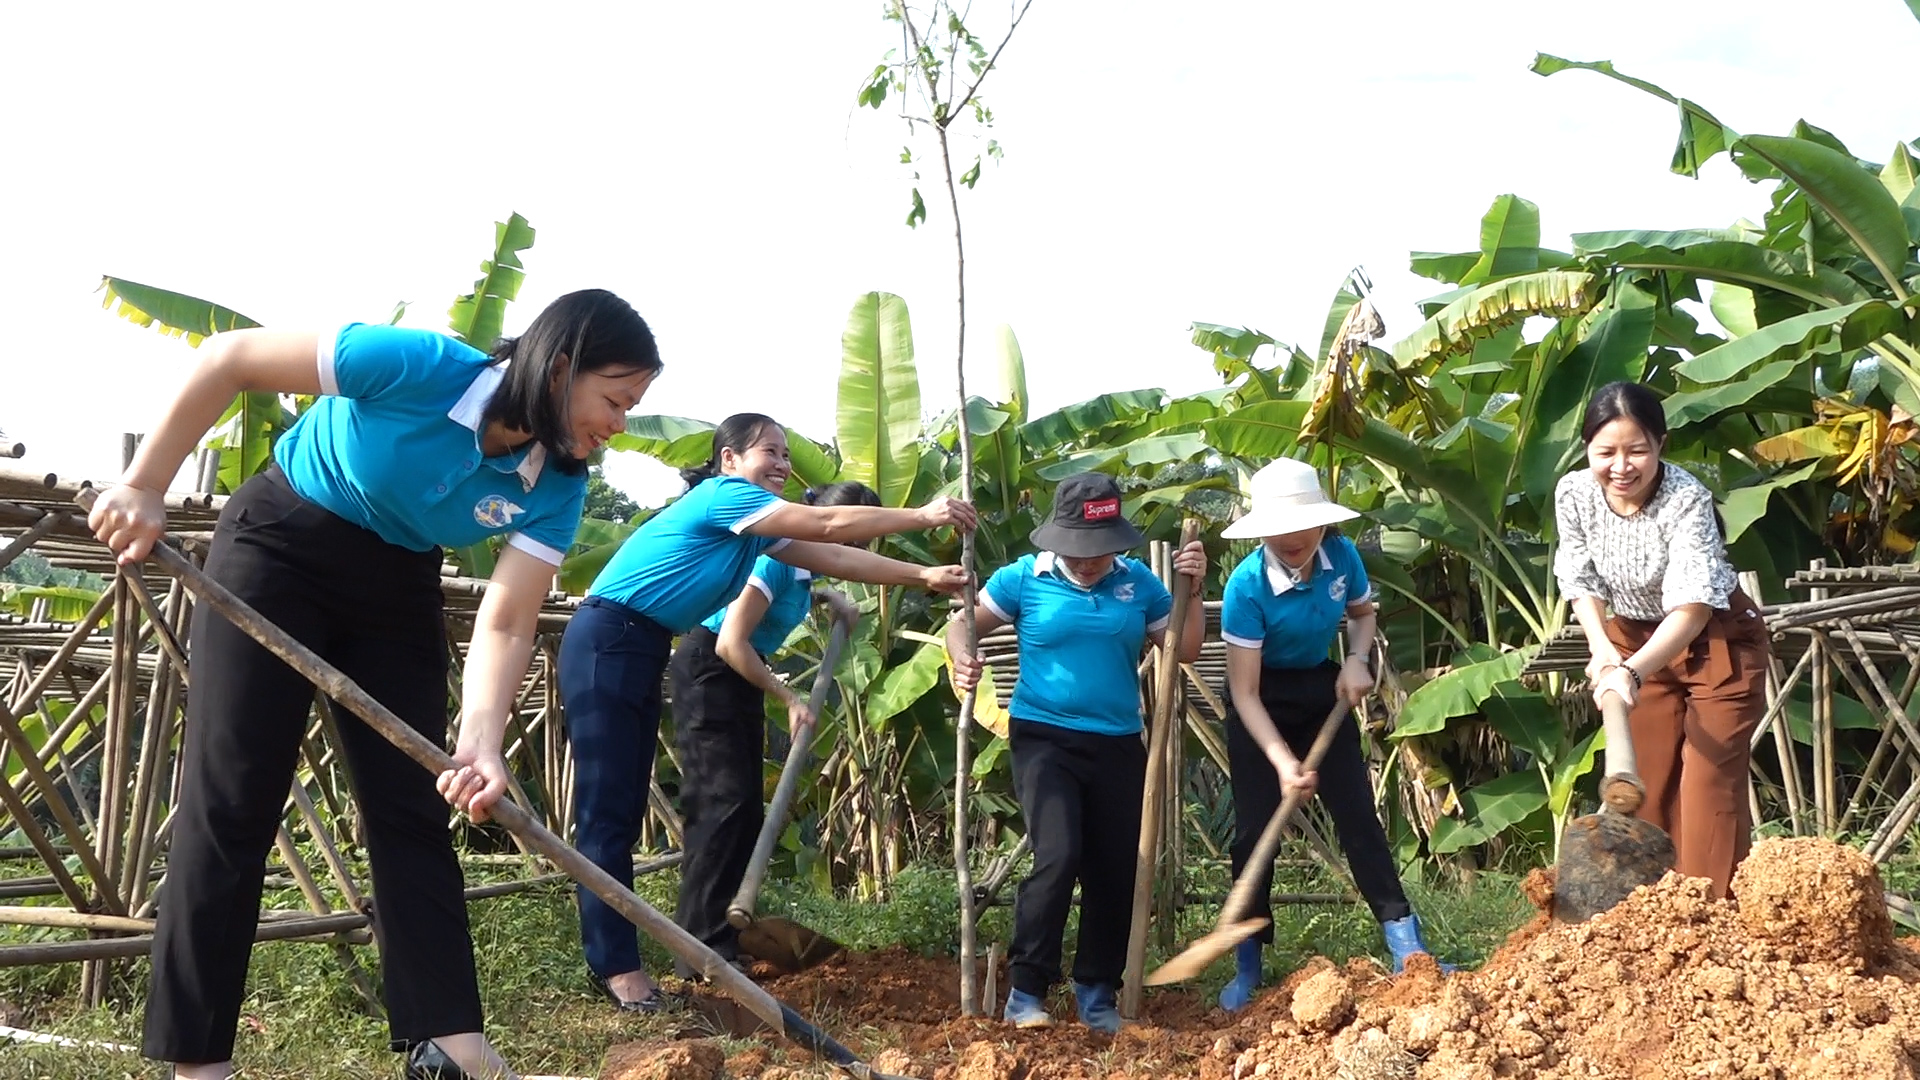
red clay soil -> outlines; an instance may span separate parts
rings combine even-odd
[[[1548,1080],[1692,1080],[1920,1080],[1920,951],[1893,940],[1876,871],[1858,851],[1820,840],[1772,840],[1758,844],[1733,881],[1733,900],[1711,901],[1704,881],[1673,876],[1637,891],[1614,909],[1578,926],[1550,922],[1551,875],[1535,875],[1527,887],[1543,916],[1511,938],[1480,970],[1447,976],[1420,959],[1403,976],[1389,977],[1366,959],[1339,967],[1319,958],[1233,1016],[1183,988],[1149,992],[1145,1019],[1108,1038],[1072,1022],[1073,1004],[1063,993],[1050,1004],[1061,1027],[1024,1033],[987,1019],[960,1020],[953,964],[895,950],[843,957],[812,971],[771,981],[767,989],[891,1072],[933,1080],[1107,1080],[1148,1075],[1169,1080],[1491,1080],[1508,1077]],[[671,1054],[659,1069],[635,1067],[642,1056],[661,1054],[659,1043],[614,1048],[604,1080],[793,1079],[793,1072],[752,1051],[717,1066],[715,1055]]]

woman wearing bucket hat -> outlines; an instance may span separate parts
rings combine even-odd
[[[1359,515],[1328,499],[1311,464],[1282,458],[1260,469],[1250,480],[1250,511],[1222,531],[1226,538],[1260,538],[1263,543],[1231,572],[1225,586],[1221,626],[1227,649],[1230,698],[1227,738],[1236,823],[1231,862],[1237,878],[1286,788],[1320,792],[1357,885],[1382,927],[1397,972],[1409,956],[1427,951],[1373,807],[1371,782],[1356,722],[1349,714],[1316,773],[1302,772],[1301,759],[1337,699],[1358,706],[1375,683],[1368,663],[1376,624],[1369,582],[1355,545],[1330,527]],[[1220,1004],[1231,1012],[1246,1006],[1260,982],[1263,945],[1272,941],[1271,924],[1236,948],[1236,976],[1220,994]],[[1247,917],[1270,917],[1271,866],[1257,904]],[[1343,622],[1347,632],[1346,656],[1339,664],[1327,658]]]
[[[1029,537],[1041,550],[995,572],[980,593],[974,616],[980,635],[1010,624],[1017,629],[1020,669],[1010,704],[1009,734],[1014,783],[1034,852],[1034,869],[1018,888],[1009,956],[1012,983],[1004,1018],[1022,1028],[1052,1026],[1043,999],[1060,974],[1063,933],[1077,879],[1082,891],[1079,945],[1071,978],[1081,1021],[1108,1034],[1121,1027],[1116,1003],[1127,947],[1146,764],[1137,668],[1147,642],[1163,643],[1172,607],[1172,595],[1145,564],[1119,554],[1142,544],[1143,536],[1122,516],[1119,486],[1105,474],[1083,473],[1067,477],[1056,490],[1053,516]],[[949,626],[947,641],[956,687],[964,692],[976,685],[982,669],[957,620]],[[1197,541],[1176,554],[1174,568],[1197,597],[1207,570],[1205,551]],[[1197,660],[1204,631],[1203,604],[1187,608],[1181,660]]]

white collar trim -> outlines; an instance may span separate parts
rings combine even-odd
[[[1071,583],[1085,588],[1099,581],[1082,585],[1068,573],[1064,566],[1058,564],[1059,557],[1053,551],[1042,551],[1035,556],[1034,576],[1042,576],[1049,573],[1054,573]],[[1123,559],[1116,556],[1107,573],[1100,580],[1123,570]]]
[[[474,432],[478,449],[478,438],[481,433],[486,406],[505,379],[507,362],[484,366],[447,414],[449,418]],[[522,481],[524,490],[531,491],[542,473],[547,452],[544,444],[535,441],[515,465],[515,471]]]
[[[1304,582],[1296,582],[1288,570],[1273,553],[1271,549],[1262,544],[1264,566],[1267,579],[1274,595],[1279,595],[1301,586]],[[1330,571],[1333,569],[1330,557],[1326,554],[1324,541],[1315,549],[1320,570]]]

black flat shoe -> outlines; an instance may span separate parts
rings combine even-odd
[[[590,971],[589,978],[592,985],[613,1004],[619,1012],[628,1013],[653,1015],[663,1010],[667,1003],[665,997],[656,985],[646,996],[638,1000],[628,1000],[618,997],[605,979]],[[448,1080],[460,1080],[456,1076]],[[437,1080],[437,1078],[427,1078],[427,1080]],[[407,1080],[415,1080],[411,1076]]]
[[[403,1080],[479,1080],[456,1063],[433,1041],[427,1040],[415,1044],[408,1053]]]

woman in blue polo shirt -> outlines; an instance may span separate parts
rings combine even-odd
[[[356,324],[329,335],[250,329],[218,334],[117,485],[101,494],[89,525],[128,565],[144,558],[165,528],[162,494],[182,461],[240,392],[322,395],[277,443],[272,467],[250,479],[225,503],[204,568],[211,576],[343,672],[431,741],[444,741],[448,707],[439,548],[506,538],[477,615],[463,685],[455,770],[435,779],[367,726],[346,717],[339,730],[367,833],[389,1028],[412,1080],[510,1076],[485,1039],[460,869],[445,825],[448,801],[482,821],[507,784],[501,736],[529,660],[540,605],[583,511],[586,456],[618,432],[662,366],[650,330],[632,308],[613,294],[592,289],[556,299],[520,337],[499,341],[491,355],[434,332]],[[230,1061],[267,858],[294,771],[315,688],[225,619],[196,607],[190,633],[194,672],[165,884],[160,894],[143,1052],[173,1064],[179,1080],[225,1080]]]
[[[1122,1026],[1116,1005],[1129,934],[1146,764],[1137,669],[1147,642],[1163,643],[1173,601],[1167,589],[1145,564],[1119,555],[1144,539],[1121,514],[1120,491],[1112,477],[1086,472],[1064,479],[1056,490],[1053,517],[1029,537],[1041,550],[995,572],[981,592],[973,617],[980,636],[1011,623],[1018,635],[1019,673],[1011,699],[1009,736],[1014,783],[1034,853],[1034,869],[1018,888],[1009,958],[1012,985],[1004,1010],[1005,1020],[1023,1028],[1052,1026],[1043,999],[1060,976],[1063,933],[1077,879],[1081,892],[1081,915],[1072,982],[1081,1021],[1109,1034]],[[962,693],[976,685],[982,665],[968,648],[962,622],[954,620],[946,633],[954,681]],[[1197,541],[1175,555],[1175,570],[1198,597],[1208,566],[1203,546]],[[1204,631],[1203,604],[1190,603],[1181,636],[1183,662],[1197,660]]]
[[[675,737],[681,781],[680,804],[685,834],[675,921],[731,962],[739,963],[739,933],[727,920],[727,910],[742,881],[763,821],[763,774],[766,698],[770,694],[785,705],[790,733],[815,722],[805,695],[785,684],[767,664],[815,604],[824,604],[851,627],[859,613],[841,592],[817,586],[810,571],[762,554],[737,598],[680,639],[670,662]],[[839,482],[806,492],[807,505],[880,507],[881,497],[864,483]],[[899,576],[916,575],[919,568],[901,562],[893,568]]]
[[[1427,952],[1374,808],[1372,786],[1355,719],[1349,713],[1316,773],[1303,772],[1300,762],[1337,699],[1357,708],[1375,684],[1369,661],[1375,630],[1375,611],[1368,579],[1355,545],[1329,526],[1359,515],[1327,499],[1312,465],[1282,458],[1260,469],[1251,479],[1251,511],[1222,531],[1227,538],[1260,538],[1263,543],[1232,571],[1225,586],[1221,623],[1227,654],[1231,707],[1226,728],[1236,827],[1231,856],[1236,879],[1282,798],[1282,789],[1319,793],[1330,815],[1356,884],[1382,927],[1397,972],[1412,954]],[[1220,1004],[1231,1012],[1245,1006],[1260,983],[1263,945],[1271,942],[1271,865],[1248,918],[1267,918],[1267,926],[1235,949],[1236,975],[1220,994]],[[1343,622],[1347,636],[1345,659],[1336,665],[1328,655]]]
[[[715,430],[710,461],[681,473],[691,488],[629,537],[597,578],[564,633],[560,657],[560,684],[576,767],[574,796],[577,848],[624,885],[632,882],[632,849],[643,823],[661,707],[661,681],[673,636],[686,633],[738,596],[761,554],[818,574],[884,584],[917,585],[949,593],[963,587],[966,574],[957,566],[921,568],[846,546],[893,533],[950,525],[971,530],[977,518],[970,504],[943,496],[914,509],[851,505],[813,507],[781,498],[791,467],[786,433],[763,414],[745,413],[729,417]],[[635,927],[584,887],[579,890],[582,940],[591,979],[622,1011],[654,1011],[659,1005],[658,990],[641,965]]]

